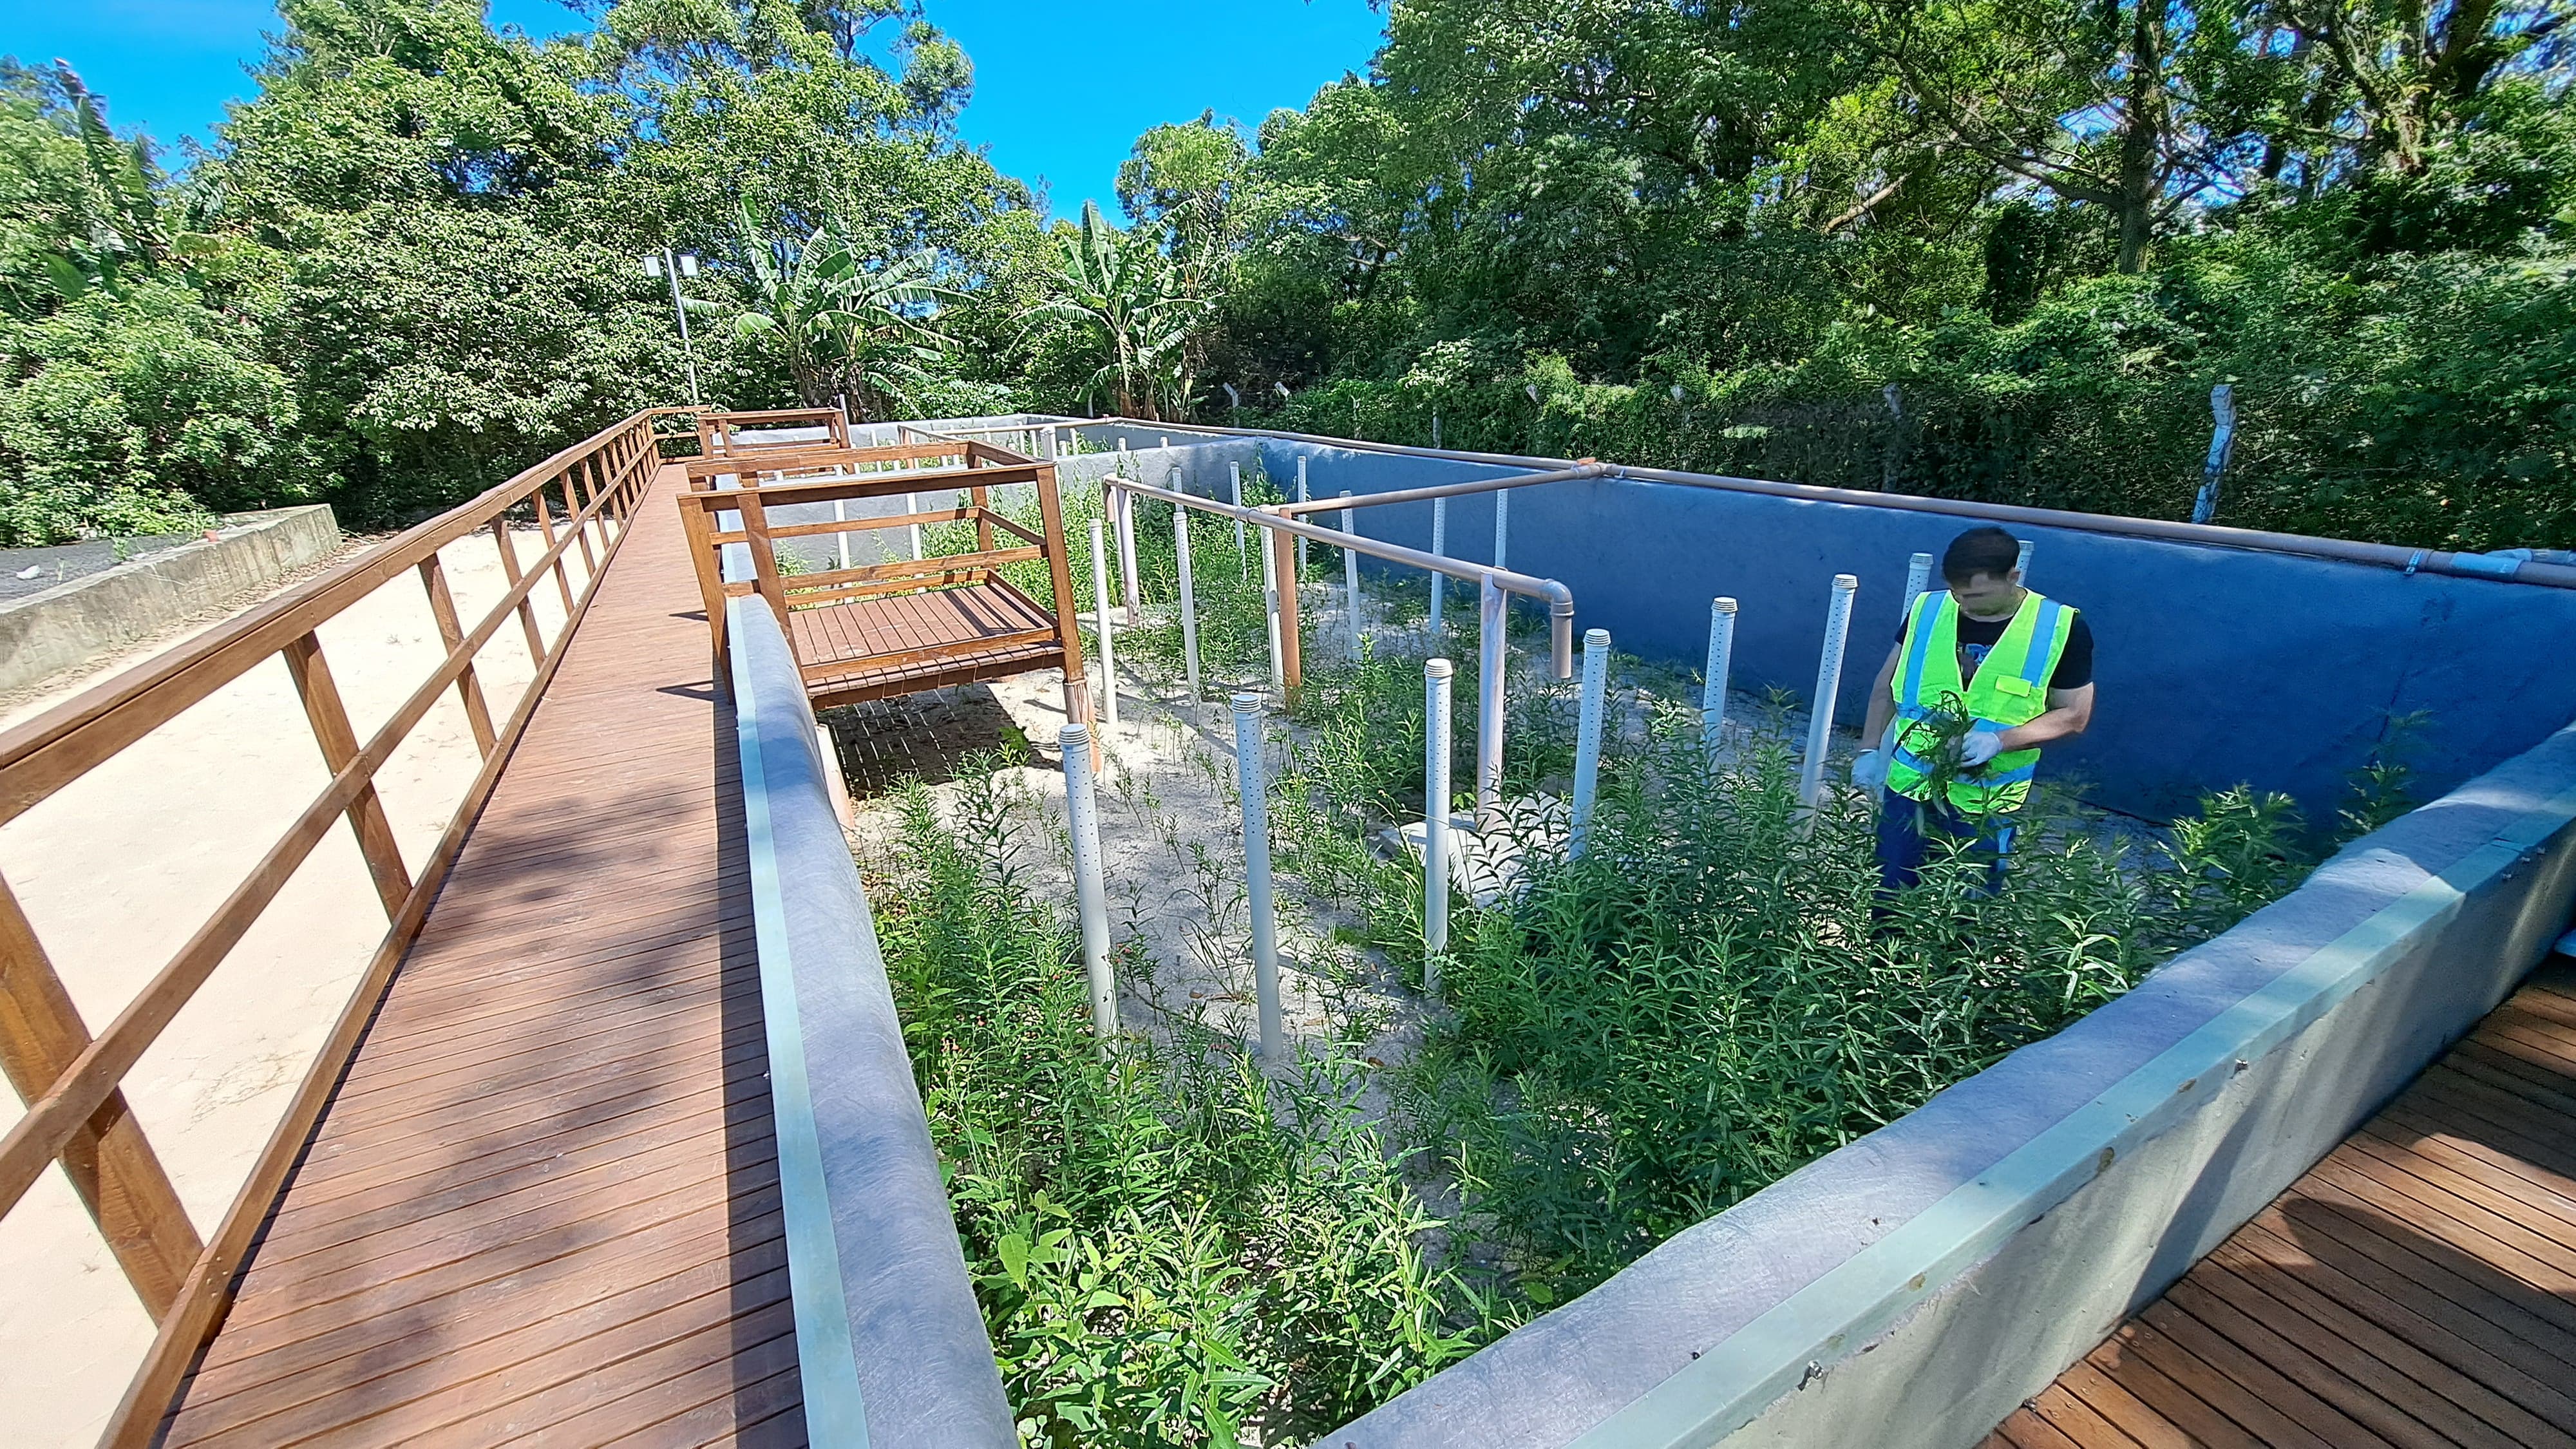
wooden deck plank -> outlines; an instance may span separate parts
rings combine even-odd
[[[790,1442],[802,1437],[729,711],[717,688],[666,467],[600,590],[239,1281],[235,1303],[164,1422],[167,1445],[482,1444],[532,1437],[552,1444]]]
[[[1991,1443],[2086,1442],[2093,1423],[2062,1409],[2068,1398],[2140,1444],[2510,1446],[2576,1449],[2576,984],[2576,972],[2557,964],[2534,978],[2379,1113],[2052,1386],[2000,1425]]]
[[[1062,665],[1061,652],[1055,639],[1006,643],[1011,636],[1053,628],[1053,617],[1006,585],[988,582],[910,593],[869,596],[792,611],[788,619],[801,664],[847,666],[818,673],[808,683],[819,704],[845,703]],[[907,650],[942,650],[937,657],[873,664],[869,662]]]

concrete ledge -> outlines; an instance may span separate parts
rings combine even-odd
[[[2345,850],[2294,893],[2166,966],[2129,994],[1665,1244],[1602,1286],[1329,1436],[1335,1446],[1875,1445],[1952,1449],[1970,1445],[2272,1199],[2505,996],[2566,925],[2576,881],[2576,725]]]
[[[29,687],[271,584],[334,550],[341,535],[327,505],[310,505],[227,516],[218,537],[139,558],[0,606],[0,692]]]
[[[809,1438],[824,1449],[1011,1449],[1017,1438],[988,1336],[973,1294],[864,895],[825,782],[832,780],[803,686],[774,615],[756,598],[728,604],[731,675],[796,1334]]]

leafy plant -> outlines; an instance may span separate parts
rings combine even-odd
[[[1358,1106],[1358,1067],[1345,1056],[1310,1056],[1288,1075],[1267,1078],[1236,1044],[1182,1021],[1167,1035],[1131,1034],[1104,1060],[1090,1035],[1086,989],[1066,911],[1030,895],[1007,837],[1011,813],[986,760],[965,770],[956,814],[945,820],[918,784],[903,797],[901,843],[877,878],[878,928],[968,1257],[1026,1444],[1059,1446],[1282,1443],[1342,1421],[1430,1374],[1498,1331],[1489,1307],[1425,1254],[1419,1239],[1434,1227]]]

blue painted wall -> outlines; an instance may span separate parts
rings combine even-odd
[[[2414,758],[2426,799],[2532,746],[2576,716],[2576,591],[2063,529],[2014,529],[2036,543],[2030,585],[2083,610],[2097,637],[2098,710],[2088,735],[2047,752],[2045,772],[2088,780],[2097,803],[2159,819],[2188,809],[2202,792],[2242,782],[2299,796],[2314,817],[2332,812],[2394,713],[2430,712]],[[1893,640],[1909,554],[1940,551],[1969,521],[1900,508],[1834,503],[1680,485],[1602,479],[1514,491],[1509,566],[1566,582],[1577,595],[1577,628],[1607,627],[1623,651],[1695,668],[1704,656],[1709,597],[1729,593],[1740,600],[1733,681],[1738,689],[1812,691],[1832,574],[1849,571],[1861,579],[1837,715],[1857,727],[1868,687]],[[1261,454],[1274,480],[1291,479],[1303,453],[1315,496],[1376,492],[1525,470],[1266,439]],[[1490,559],[1493,500],[1475,497],[1451,501],[1448,534],[1451,557]],[[1427,549],[1431,508],[1426,502],[1358,512],[1363,534]],[[1102,426],[1084,434],[1113,447],[1121,429]],[[1161,433],[1130,429],[1130,445],[1151,447]]]

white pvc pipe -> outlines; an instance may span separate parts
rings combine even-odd
[[[1507,555],[1509,535],[1509,501],[1512,495],[1508,489],[1494,492],[1495,505],[1494,566],[1498,569],[1508,569]]]
[[[1309,501],[1308,459],[1301,454],[1297,459],[1296,470],[1295,499],[1301,506]],[[1296,554],[1299,577],[1303,579],[1307,570],[1307,540],[1301,535],[1296,542]]]
[[[1277,575],[1275,554],[1266,535],[1260,551],[1269,655],[1271,688],[1275,691],[1284,690],[1284,667],[1282,653],[1281,587]]]
[[[835,533],[838,567],[844,571],[851,567],[848,532]],[[835,524],[847,523],[846,499],[834,499],[834,515]]]
[[[1274,890],[1271,873],[1261,715],[1266,701],[1262,695],[1241,691],[1232,696],[1237,769],[1251,922],[1260,1049],[1265,1060],[1276,1066],[1287,1061],[1281,1008]]]
[[[1721,595],[1712,600],[1702,703],[1703,745],[1713,762],[1721,741],[1729,686],[1732,640],[1738,607],[1737,600]]]
[[[2035,549],[2035,542],[2030,540],[2020,541],[2015,570],[2023,575],[2026,584],[2028,571]]]
[[[1189,511],[1186,507],[1174,506],[1174,520],[1182,637],[1184,646],[1186,679],[1192,700],[1198,699],[1200,687],[1200,660],[1192,558],[1188,520]]]
[[[1091,520],[1092,571],[1095,588],[1095,612],[1099,670],[1103,692],[1102,721],[1105,727],[1114,727],[1118,722],[1118,699],[1114,671],[1113,635],[1103,519],[1095,517]]]
[[[1361,659],[1363,648],[1359,556],[1355,549],[1343,548],[1346,593],[1346,613],[1349,659],[1355,663]],[[1355,511],[1345,507],[1340,513],[1341,528],[1346,533],[1355,533]],[[1352,496],[1351,490],[1342,490],[1338,496],[1346,499]]]
[[[1436,572],[1431,575],[1427,624],[1431,647],[1439,648],[1442,638],[1445,575]],[[1433,499],[1433,508],[1430,553],[1445,558],[1446,532],[1446,497]]]
[[[1568,850],[1568,859],[1579,859],[1584,853],[1590,821],[1594,811],[1606,702],[1606,684],[1611,638],[1606,630],[1594,629],[1586,631],[1579,700],[1578,733]]]
[[[1820,795],[1848,633],[1850,614],[1859,580],[1851,574],[1836,574],[1833,582],[1802,770],[1799,796],[1802,807],[1812,807]]]
[[[1124,611],[1121,623],[1131,628],[1137,623],[1140,600],[1137,557],[1134,540],[1133,523],[1135,502],[1133,493],[1115,489],[1111,494],[1123,594]]]
[[[907,525],[907,536],[910,561],[919,562],[923,556],[921,526],[917,523]],[[918,495],[907,493],[904,497],[905,513],[911,514],[919,511],[917,500]]]
[[[1090,731],[1085,724],[1069,723],[1060,728],[1059,738],[1067,791],[1067,822],[1073,845],[1074,869],[1083,956],[1095,1030],[1101,1054],[1107,1056],[1118,1031],[1117,988],[1108,945],[1108,924]]]
[[[1503,761],[1507,616],[1505,610],[1507,596],[1489,575],[1480,588],[1480,670],[1479,687],[1477,821],[1479,828],[1490,827],[1499,813]]]
[[[1439,964],[1448,940],[1450,772],[1453,664],[1448,659],[1435,657],[1425,661],[1426,717],[1424,876],[1424,991],[1435,999],[1439,994]]]
[[[1932,554],[1917,551],[1910,557],[1903,604],[1900,614],[1900,620],[1910,620],[1917,600],[1928,588],[1934,561]]]
[[[1228,466],[1229,476],[1229,502],[1238,509],[1243,506],[1242,478],[1239,464],[1230,462]],[[1247,546],[1245,524],[1240,518],[1234,524],[1236,544],[1239,556],[1243,555]],[[1248,577],[1248,558],[1243,563],[1241,571]]]

